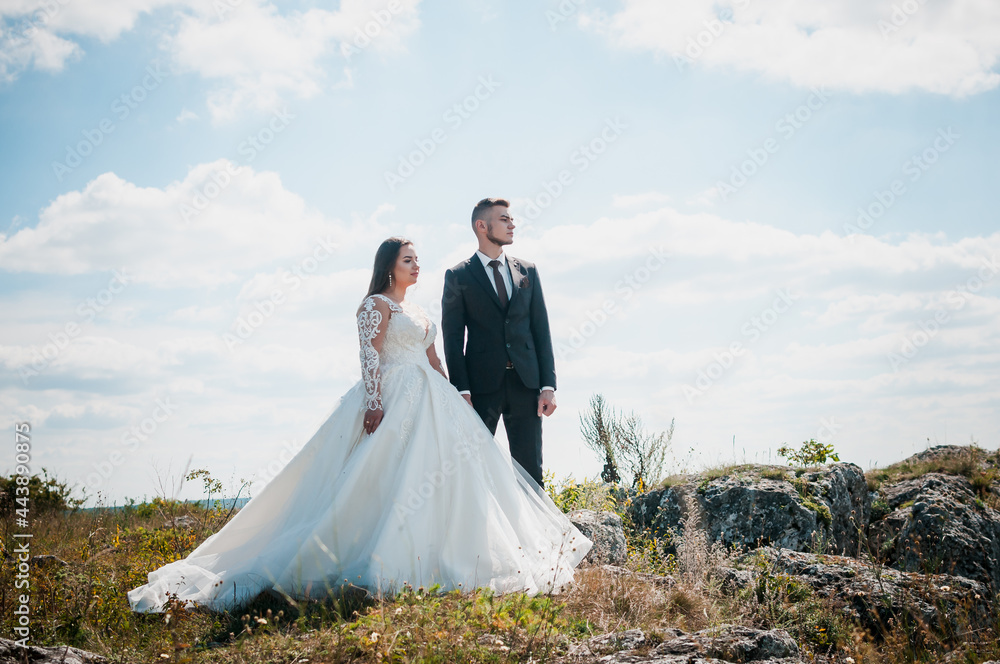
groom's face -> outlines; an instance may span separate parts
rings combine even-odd
[[[488,240],[499,246],[503,246],[511,244],[513,240],[513,233],[515,226],[512,218],[507,207],[501,206],[493,206],[487,210],[484,221],[486,222],[487,231],[486,235]]]

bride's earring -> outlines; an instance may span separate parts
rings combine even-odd
[[[389,286],[391,289],[393,282],[393,278],[391,273],[389,276]]]

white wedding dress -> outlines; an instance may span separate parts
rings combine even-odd
[[[170,593],[185,601],[219,611],[237,608],[265,590],[298,599],[321,598],[345,582],[388,594],[406,584],[428,588],[437,583],[444,590],[488,587],[499,592],[557,592],[573,579],[573,570],[592,546],[494,437],[454,387],[429,364],[426,352],[437,330],[421,308],[377,295],[367,298],[358,313],[363,379],[343,396],[330,416],[295,458],[219,531],[208,538],[187,557],[148,573],[148,583],[127,593],[133,611],[159,612]],[[363,416],[369,405],[384,406],[384,419],[372,435],[363,433]],[[387,322],[377,309],[375,297],[381,297],[390,310]]]

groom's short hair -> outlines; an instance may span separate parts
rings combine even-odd
[[[482,218],[487,209],[497,206],[511,207],[508,200],[500,198],[494,198],[484,198],[477,203],[472,213],[471,223],[474,229],[476,220]]]

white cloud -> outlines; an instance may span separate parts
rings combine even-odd
[[[59,37],[44,28],[0,25],[0,83],[9,83],[15,80],[22,70],[33,67],[45,71],[60,71],[67,61],[81,55],[82,51],[75,43]]]
[[[622,0],[622,7],[609,15],[596,11],[582,15],[579,22],[582,28],[598,31],[620,48],[653,51],[685,71],[691,67],[719,67],[759,73],[769,78],[805,87],[817,86],[846,91],[899,93],[915,89],[961,97],[997,87],[1000,77],[995,70],[1000,51],[1000,4],[973,0],[949,0],[939,3],[852,0],[839,3],[790,3],[778,0],[739,0],[721,5],[710,0],[696,0],[684,3],[664,3],[657,0]]]
[[[271,111],[281,104],[285,94],[305,99],[316,95],[327,84],[324,64],[329,57],[350,61],[365,49],[387,52],[403,51],[405,38],[419,27],[417,12],[418,0],[343,0],[337,10],[314,9],[282,15],[274,5],[260,0],[244,0],[230,10],[220,13],[215,6],[204,5],[200,10],[181,16],[179,30],[167,42],[179,70],[197,72],[201,77],[220,83],[207,100],[215,121],[231,119],[247,106]],[[351,73],[347,70],[346,80],[351,81]]]
[[[614,194],[612,205],[619,208],[629,208],[643,206],[650,206],[659,204],[663,204],[669,201],[669,196],[656,191],[630,195],[624,195]]]
[[[192,323],[196,324],[210,322],[220,322],[224,320],[226,313],[222,306],[212,306],[208,307],[195,305],[183,307],[172,312],[168,318],[171,322],[188,323]]]
[[[141,188],[110,173],[101,174],[82,190],[61,195],[41,212],[37,225],[0,238],[0,261],[8,271],[74,275],[125,268],[134,281],[164,287],[214,285],[234,282],[262,265],[304,258],[325,243],[336,243],[348,227],[311,210],[300,197],[285,189],[276,173],[256,172],[250,167],[238,167],[225,159],[192,168],[184,179],[161,188]],[[229,180],[221,191],[215,182]]]
[[[22,71],[32,68],[48,71],[60,71],[70,59],[81,57],[84,51],[72,38],[92,37],[108,43],[123,32],[131,29],[140,15],[170,5],[184,6],[189,3],[176,0],[114,0],[110,2],[91,2],[71,0],[12,0],[0,4],[0,81],[10,82],[16,79]]]
[[[691,198],[685,201],[688,206],[713,207],[721,195],[718,187],[714,186],[696,194]]]
[[[61,70],[69,59],[83,55],[74,38],[93,37],[108,43],[132,28],[140,15],[171,8],[175,13],[168,21],[162,46],[170,52],[176,71],[194,72],[216,85],[206,101],[214,121],[230,120],[247,107],[268,111],[280,107],[285,97],[309,98],[326,87],[351,87],[352,71],[339,63],[350,64],[365,51],[398,52],[405,50],[405,39],[420,26],[417,9],[420,0],[342,0],[337,10],[313,9],[283,13],[267,0],[233,0],[205,3],[188,0],[118,0],[100,3],[69,0],[20,0],[0,6],[0,81],[12,81],[25,69]],[[344,79],[332,83],[327,80],[326,67],[333,58],[344,71]],[[189,118],[182,113],[179,122]]]
[[[183,124],[187,122],[199,119],[199,116],[185,107],[181,111],[177,117],[175,121],[179,124]]]

